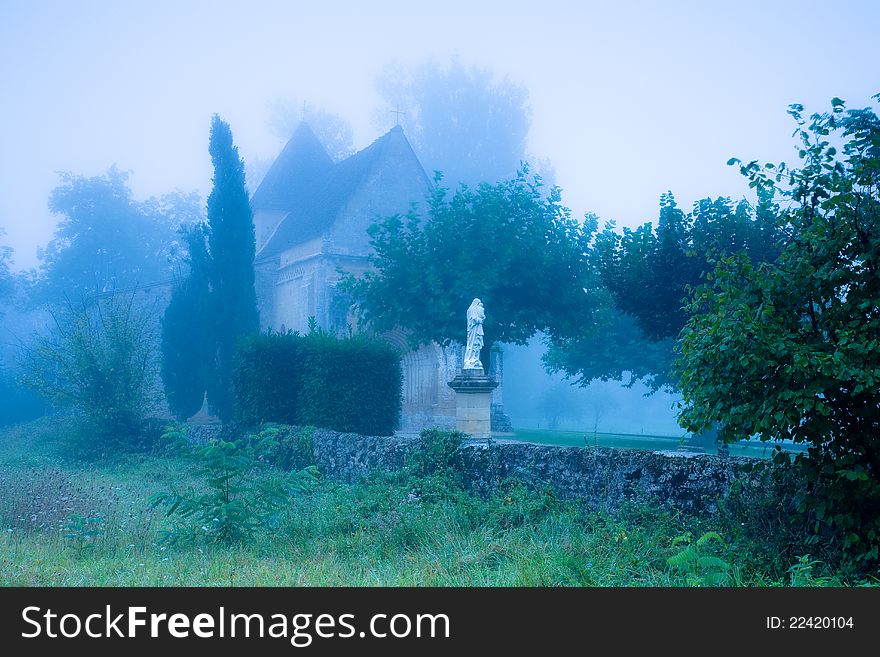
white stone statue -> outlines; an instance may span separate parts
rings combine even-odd
[[[480,352],[483,346],[483,322],[485,319],[485,313],[483,305],[479,298],[475,298],[471,304],[467,311],[467,339],[463,362],[463,370],[474,369],[484,369],[480,360]]]

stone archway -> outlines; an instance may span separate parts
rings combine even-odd
[[[447,427],[454,426],[454,402],[451,391],[445,384],[454,376],[457,365],[453,348],[446,349],[435,343],[420,346],[416,349],[412,349],[407,341],[405,331],[399,330],[382,333],[383,338],[400,349],[402,353],[403,386],[401,404],[401,418],[398,429],[404,432],[417,432],[426,427],[437,426]]]

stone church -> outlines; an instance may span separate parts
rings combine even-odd
[[[308,331],[309,318],[314,317],[320,327],[338,334],[347,332],[351,319],[347,308],[337,299],[338,268],[359,275],[368,270],[371,250],[367,229],[377,218],[408,212],[414,203],[422,204],[432,183],[399,125],[361,151],[335,164],[305,121],[297,129],[252,196],[257,253],[255,261],[257,297],[263,329]],[[404,382],[400,431],[410,432],[429,426],[455,427],[455,395],[447,385],[461,367],[461,347],[442,348],[437,343],[410,350],[402,330],[382,335],[402,349]],[[500,385],[493,399],[497,428],[504,430]],[[500,380],[501,360],[499,352],[490,365],[490,372]],[[462,309],[462,335],[465,330],[465,308]]]

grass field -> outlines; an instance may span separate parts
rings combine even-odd
[[[632,507],[614,515],[589,512],[574,503],[564,503],[547,494],[512,485],[486,501],[467,494],[443,477],[376,476],[351,486],[322,480],[292,499],[279,523],[243,545],[169,544],[161,540],[170,520],[148,503],[151,496],[173,484],[199,486],[186,459],[158,454],[112,454],[89,462],[68,457],[64,425],[43,421],[0,431],[0,583],[4,585],[218,586],[253,585],[628,586],[843,584],[851,583],[844,574],[829,572],[794,544],[781,534],[777,545],[766,532],[757,539],[752,528],[718,517],[705,520],[645,507]],[[703,568],[699,556],[716,556],[724,567]],[[719,537],[698,548],[695,539],[716,531]]]

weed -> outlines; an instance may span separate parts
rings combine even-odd
[[[671,547],[683,546],[678,552],[667,559],[667,563],[674,568],[683,573],[689,586],[717,586],[729,583],[731,568],[730,563],[720,557],[718,553],[724,553],[726,547],[723,538],[716,532],[711,531],[703,534],[694,542],[692,533],[688,532],[673,539]]]

